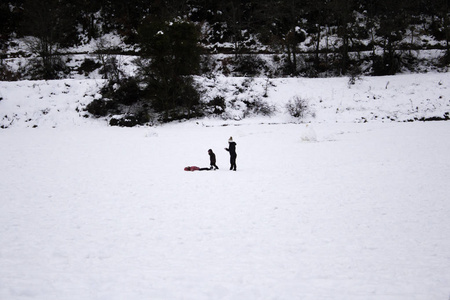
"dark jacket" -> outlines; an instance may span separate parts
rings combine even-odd
[[[216,158],[215,154],[211,151],[208,151],[208,153],[210,157],[210,165],[215,165],[216,163]]]
[[[226,148],[226,150],[230,152],[230,155],[235,155],[236,153],[236,145],[238,145],[234,142],[229,142],[229,148]]]

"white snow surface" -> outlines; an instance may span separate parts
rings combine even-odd
[[[450,157],[450,122],[392,122],[424,117],[441,116],[449,111],[449,73],[364,78],[349,87],[345,78],[325,79],[271,79],[267,97],[260,98],[278,109],[271,117],[244,117],[242,100],[258,97],[265,93],[266,79],[253,79],[249,89],[238,95],[234,92],[247,78],[198,79],[206,88],[205,100],[221,95],[236,104],[225,112],[235,120],[210,118],[152,127],[128,128],[109,127],[104,119],[85,118],[83,108],[98,95],[101,80],[83,80],[0,82],[0,124],[7,128],[0,131],[0,300],[28,299],[57,300],[102,299],[176,299],[201,300],[205,299],[404,300],[445,300],[450,298]],[[298,123],[283,110],[293,95],[309,100],[310,113],[305,120],[308,124]],[[229,171],[229,154],[224,150],[231,135],[237,144],[237,172]],[[209,167],[209,148],[217,154],[218,171],[185,172],[184,166]]]

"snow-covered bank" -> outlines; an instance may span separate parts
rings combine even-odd
[[[209,299],[412,300],[447,299],[450,294],[450,242],[449,197],[450,159],[449,122],[312,124],[307,128],[315,132],[316,142],[304,142],[308,130],[304,124],[221,126],[208,127],[190,122],[149,128],[78,127],[34,130],[15,128],[0,131],[0,195],[0,299],[16,300],[23,299],[110,299]],[[228,155],[223,149],[230,134],[238,144],[238,172],[228,171]],[[184,172],[183,167],[189,165],[208,166],[208,147],[216,152],[220,171]]]
[[[378,121],[383,122],[415,120],[425,118],[450,118],[450,73],[429,73],[379,77],[363,77],[350,84],[349,78],[308,79],[304,78],[286,78],[280,79],[216,77],[209,79],[198,76],[197,81],[203,92],[203,101],[207,102],[217,97],[223,97],[227,105],[225,112],[221,117],[199,120],[205,124],[217,124],[224,123],[224,119],[239,121],[240,124],[248,122],[253,123],[257,120],[248,107],[248,102],[263,104],[274,111],[270,117],[257,117],[260,123],[278,123],[299,122],[287,113],[286,104],[294,98],[300,98],[308,102],[309,110],[302,122],[329,123]],[[103,80],[72,80],[43,81],[0,82],[0,126],[4,128],[22,127],[64,127],[106,124],[106,120],[87,119],[83,109],[96,97],[100,97],[97,93],[104,82]]]
[[[86,114],[83,110],[88,103],[92,102],[96,94],[103,84],[104,80],[69,80],[39,81],[0,82],[0,128],[28,128],[45,127],[47,128],[80,126],[87,123],[91,126],[99,122],[94,122],[85,118]]]
[[[221,78],[217,80],[210,80],[203,83],[207,88],[207,97],[220,96],[225,97],[228,103],[232,103],[234,108],[227,111],[236,119],[242,119],[245,115],[245,105],[243,101],[258,99],[276,108],[275,114],[267,122],[277,122],[281,123],[294,120],[287,114],[286,104],[295,97],[306,100],[309,106],[309,112],[303,121],[323,123],[381,121],[403,121],[434,117],[443,117],[450,112],[450,73],[437,73],[433,74],[417,74],[377,77],[362,77],[351,84],[349,78],[343,77],[339,78],[317,79],[295,78],[275,79]]]

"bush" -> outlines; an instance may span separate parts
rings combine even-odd
[[[288,103],[286,106],[288,113],[293,117],[297,118],[301,118],[305,117],[309,110],[308,103],[309,102],[305,99],[301,98],[297,96],[294,96]]]
[[[358,80],[361,80],[361,71],[359,67],[354,67],[349,70],[349,77],[348,86],[355,85]]]
[[[131,105],[139,101],[141,97],[141,92],[138,81],[132,77],[124,78],[119,81],[111,80],[102,88],[101,93],[105,98],[108,98],[119,104],[127,105]]]
[[[19,72],[15,72],[6,64],[4,64],[1,60],[0,63],[0,81],[15,81],[19,79],[20,78],[20,74]]]
[[[450,65],[450,51],[446,51],[444,55],[439,59],[439,63],[441,67],[445,67],[449,65]]]
[[[394,75],[399,72],[401,67],[400,59],[399,55],[386,53],[382,56],[378,56],[376,55],[372,57],[372,75],[377,76]]]
[[[226,106],[225,99],[223,96],[216,96],[210,101],[206,104],[207,111],[214,114],[219,115],[223,114],[225,110]]]
[[[243,102],[246,104],[247,108],[245,114],[246,115],[257,114],[255,115],[272,116],[275,110],[275,107],[270,105],[266,102],[258,98],[251,101],[244,100]]]
[[[149,114],[148,113],[145,109],[141,109],[141,110],[133,114],[127,114],[119,118],[111,118],[110,122],[108,123],[112,126],[129,127],[133,127],[137,125],[142,125],[150,123],[151,119]]]
[[[137,81],[133,78],[127,78],[123,80],[119,83],[119,87],[115,90],[114,94],[114,98],[118,103],[126,105],[131,105],[137,102],[140,98],[141,93],[140,88]]]
[[[135,116],[129,115],[123,117],[118,119],[114,118],[111,119],[109,123],[112,126],[129,127],[133,127],[139,124],[138,120]]]
[[[93,101],[86,106],[86,111],[98,118],[98,117],[102,117],[106,116],[115,110],[116,110],[117,106],[113,101],[106,101],[102,99],[98,99]]]
[[[169,80],[153,80],[147,87],[146,93],[147,93],[149,102],[152,108],[157,112],[165,114],[163,119],[169,121],[173,119],[191,118],[192,114],[197,115],[196,111],[198,108],[200,101],[200,95],[192,78],[193,77],[185,76],[184,77],[180,77]]]
[[[44,58],[40,57],[36,57],[28,60],[28,62],[25,68],[25,74],[29,79],[34,80],[51,80],[64,78],[70,71],[61,57],[56,55],[52,55],[54,56]]]
[[[236,66],[234,70],[235,73],[240,76],[255,76],[260,74],[262,69],[264,69],[265,65],[265,63],[259,56],[255,55],[241,55],[235,60],[235,64]]]
[[[97,69],[101,67],[101,64],[91,59],[87,58],[83,61],[83,62],[78,69],[78,74],[85,74],[85,76],[89,75],[89,73],[90,73]]]
[[[431,24],[429,29],[432,35],[433,36],[439,41],[444,41],[446,38],[445,28],[443,24],[439,21],[438,21],[433,18],[433,20]]]
[[[98,73],[103,75],[103,78],[115,81],[119,81],[124,75],[124,73],[122,69],[122,67],[116,57],[112,56],[108,56],[104,57],[100,54],[102,62],[101,64],[102,66]]]

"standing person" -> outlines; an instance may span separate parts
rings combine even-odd
[[[228,141],[229,143],[229,147],[224,149],[230,153],[230,170],[232,170],[236,171],[236,160],[237,156],[236,151],[236,145],[238,145],[234,142],[232,137],[230,137]]]
[[[211,150],[213,149],[209,149],[208,152],[208,153],[210,157],[210,169],[211,169],[215,168],[213,169],[215,170],[219,169],[217,165],[216,164],[216,157],[213,151]]]

